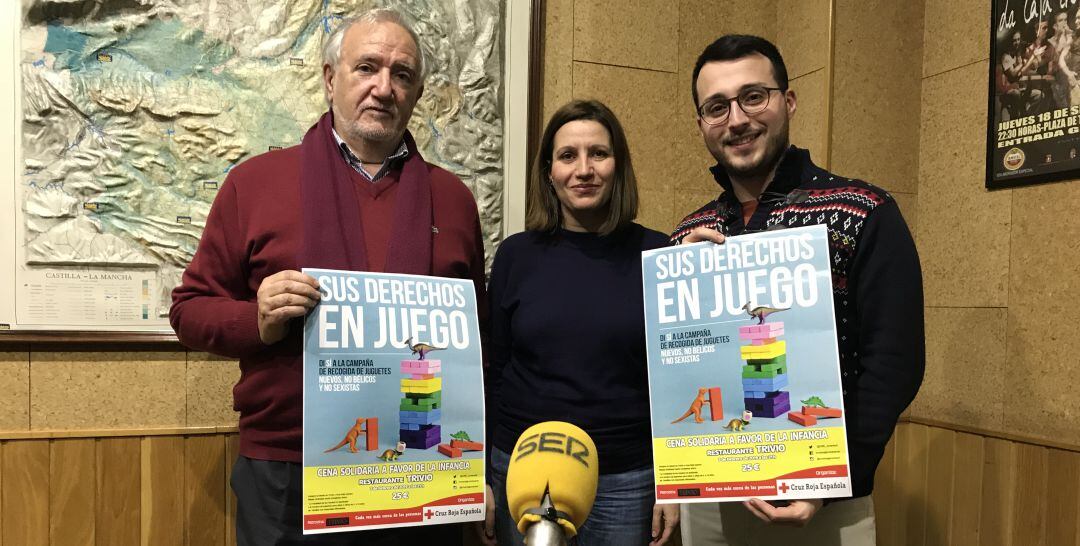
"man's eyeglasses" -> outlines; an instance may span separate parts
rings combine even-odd
[[[783,89],[775,87],[751,87],[744,90],[735,98],[716,97],[709,100],[699,107],[697,113],[702,120],[711,125],[717,125],[725,123],[728,119],[730,114],[732,101],[736,101],[745,114],[752,115],[762,112],[768,107],[772,91],[783,91]]]

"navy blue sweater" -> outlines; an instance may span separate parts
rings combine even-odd
[[[730,179],[719,164],[711,170],[724,193],[679,223],[671,240],[677,244],[695,228],[704,226],[728,235],[793,226],[820,224],[828,226],[833,289],[853,497],[871,495],[876,469],[899,416],[915,397],[923,378],[925,358],[922,277],[916,246],[892,196],[882,189],[862,181],[838,176],[814,165],[807,151],[790,146],[766,191],[760,196],[758,208],[745,225]]]
[[[485,374],[489,418],[495,446],[509,454],[520,434],[531,425],[548,420],[568,421],[586,430],[597,445],[600,473],[617,473],[651,465],[650,424],[640,251],[667,246],[667,236],[632,223],[626,228],[608,236],[561,230],[553,234],[526,232],[510,236],[500,245],[494,261],[489,288],[491,307],[491,360]]]

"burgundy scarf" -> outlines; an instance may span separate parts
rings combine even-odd
[[[327,112],[306,134],[301,143],[301,171],[300,175],[303,242],[298,258],[300,268],[306,267],[362,271],[368,271],[368,262],[352,170],[343,158],[332,133],[333,121],[332,112]],[[394,206],[394,219],[386,258],[385,273],[431,274],[432,232],[433,223],[429,171],[410,133],[406,130],[404,138],[408,151],[399,179]]]

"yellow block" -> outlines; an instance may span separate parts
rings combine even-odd
[[[405,387],[403,386],[400,391],[404,393],[427,394],[437,392],[441,390],[441,386],[423,387]]]
[[[782,340],[763,345],[744,345],[740,347],[741,358],[745,360],[756,359],[769,359],[786,354],[786,342]]]
[[[434,387],[435,391],[441,389],[441,377],[434,377],[436,378],[424,379],[401,379],[401,386],[404,388],[408,387],[425,388]]]

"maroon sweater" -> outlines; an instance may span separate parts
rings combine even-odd
[[[216,196],[197,251],[174,294],[169,319],[180,341],[189,348],[240,359],[241,377],[233,389],[234,409],[240,413],[240,454],[255,459],[300,462],[302,423],[302,326],[295,320],[286,339],[268,347],[262,343],[258,335],[256,294],[263,278],[283,270],[300,270],[304,265],[296,261],[303,240],[299,180],[300,150],[297,146],[252,157],[232,170]],[[437,276],[472,279],[476,287],[479,310],[486,309],[483,246],[476,203],[468,188],[454,175],[429,163],[434,225],[432,271]],[[373,184],[354,172],[370,270],[383,270],[400,168]]]

